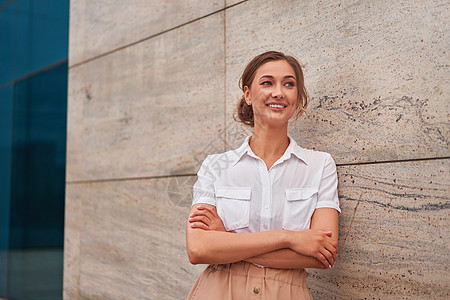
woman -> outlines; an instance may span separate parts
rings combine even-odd
[[[296,59],[279,52],[269,51],[255,57],[247,66],[241,78],[243,95],[238,104],[237,115],[240,121],[253,128],[253,135],[246,139],[240,148],[220,154],[208,155],[198,173],[198,179],[194,186],[194,199],[187,226],[187,251],[192,264],[210,264],[197,280],[187,299],[298,299],[312,299],[306,283],[306,273],[304,268],[332,268],[336,260],[337,252],[339,206],[337,192],[337,179],[335,163],[328,153],[303,149],[287,134],[289,119],[298,117],[307,107],[307,97],[302,70]]]

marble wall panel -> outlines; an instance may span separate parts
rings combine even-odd
[[[318,149],[332,153],[338,163],[347,163],[396,160],[412,158],[444,157],[449,155],[449,106],[448,95],[450,91],[449,55],[450,37],[446,19],[450,18],[449,1],[415,1],[411,0],[393,1],[325,1],[251,0],[230,8],[226,13],[226,57],[227,149],[239,146],[246,132],[233,122],[231,117],[241,93],[237,84],[242,71],[252,57],[267,50],[279,50],[296,56],[304,67],[306,86],[310,95],[308,123],[303,119],[292,126],[290,133],[303,147]]]
[[[315,299],[448,299],[450,291],[448,269],[450,238],[449,230],[450,194],[448,182],[450,182],[450,159],[398,163],[346,166],[339,167],[339,194],[341,203],[339,257],[333,270],[308,270],[309,276],[308,283]]]
[[[66,195],[65,202],[64,250],[63,284],[63,299],[80,299],[80,290],[79,286],[80,274],[80,263],[82,250],[80,241],[82,232],[82,227],[84,223],[82,200],[86,198],[86,193],[87,189],[80,185],[66,185],[65,194]]]
[[[112,1],[98,0],[94,1],[82,0],[71,0],[70,11],[69,65],[73,65],[105,53],[155,35],[207,15],[224,8],[225,0],[210,0],[206,1],[190,0],[162,1],[150,0]]]
[[[189,263],[185,247],[185,224],[192,199],[192,186],[197,177],[194,176],[96,183],[68,184],[67,215],[71,217],[69,227],[66,231],[66,241],[71,243],[67,245],[65,255],[67,276],[65,278],[65,299],[185,299],[197,276],[206,267],[202,265],[194,266]],[[76,226],[74,215],[79,215]],[[74,245],[74,240],[78,241],[78,245]]]
[[[309,276],[308,283],[315,299],[361,299],[365,298],[398,299],[446,299],[450,291],[448,270],[449,248],[448,218],[450,206],[448,184],[450,177],[450,160],[431,160],[414,162],[349,166],[339,166],[339,191],[342,213],[340,217],[340,252],[338,261],[332,270],[308,270]],[[204,266],[193,266],[188,262],[185,247],[185,221],[191,201],[191,189],[196,176],[178,176],[167,178],[67,185],[65,269],[65,299],[151,299],[183,299]]]
[[[206,154],[224,151],[223,129],[224,107],[224,39],[223,13],[218,13],[120,51],[69,69],[67,156],[67,181],[113,178],[139,177],[196,173]]]
[[[227,7],[240,3],[248,1],[249,0],[227,0],[225,1],[226,3],[226,7]]]

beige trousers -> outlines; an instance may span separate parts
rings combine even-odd
[[[209,265],[196,281],[189,294],[187,300],[245,300],[249,299],[268,300],[285,300],[296,299],[294,300],[313,299],[306,284],[306,271],[303,269],[284,269],[262,268],[246,262],[238,262],[231,264]]]

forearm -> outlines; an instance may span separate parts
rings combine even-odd
[[[313,216],[311,229],[303,231],[277,230],[262,232],[236,234],[225,232],[221,221],[214,208],[206,206],[200,211],[200,204],[192,207],[186,230],[187,253],[192,264],[216,264],[231,263],[243,260],[276,268],[320,268],[331,267],[336,259],[337,248],[337,214],[335,210],[323,209],[317,209]],[[332,226],[326,223],[326,219],[336,224]],[[313,230],[313,225],[318,228]],[[285,251],[276,251],[281,249]]]
[[[187,250],[190,261],[194,264],[218,264],[231,263],[248,259],[266,253],[285,248],[287,247],[287,241],[285,233],[281,230],[268,231],[264,232],[244,233],[239,234],[219,231],[210,231],[199,229],[194,229],[187,227]]]
[[[245,260],[245,261],[256,264],[273,268],[285,269],[308,268],[316,268],[325,269],[326,267],[320,261],[313,257],[300,254],[290,249],[281,249],[270,252],[258,255]]]
[[[247,259],[246,261],[274,268],[318,268],[325,269],[330,267],[334,264],[327,265],[326,261],[320,261],[314,256],[299,254],[300,251],[295,251],[291,249],[281,249],[270,253],[266,253]],[[336,259],[337,251],[338,229],[338,214],[336,210],[328,208],[321,208],[316,210],[312,218],[311,227],[313,229],[318,229],[330,231],[332,232],[331,238],[336,242],[336,253],[334,256],[334,260]]]

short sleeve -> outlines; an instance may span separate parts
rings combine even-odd
[[[216,206],[215,193],[214,188],[213,175],[209,166],[210,159],[209,155],[203,162],[197,174],[198,178],[193,187],[193,200],[192,205],[200,203],[208,204]]]
[[[336,209],[340,213],[341,211],[339,206],[338,189],[338,180],[337,176],[336,165],[332,157],[328,153],[327,159],[326,159],[318,193],[318,199],[317,203],[316,208],[332,208]]]

